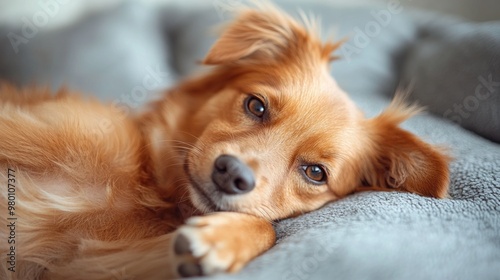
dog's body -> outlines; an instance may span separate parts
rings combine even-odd
[[[313,34],[279,11],[272,9],[268,12],[246,10],[225,32],[203,62],[217,66],[206,74],[183,82],[150,107],[148,111],[134,119],[125,116],[110,106],[62,92],[54,97],[47,93],[21,92],[7,85],[1,89],[0,114],[0,165],[2,184],[7,184],[7,169],[13,169],[16,175],[15,208],[17,237],[15,274],[4,261],[3,275],[19,279],[102,279],[130,277],[156,279],[237,271],[249,261],[272,246],[275,239],[271,221],[304,213],[359,190],[401,190],[439,198],[446,196],[448,181],[447,157],[412,134],[398,128],[398,124],[416,112],[415,108],[403,106],[398,98],[383,114],[367,120],[328,74],[328,63],[335,44],[323,44]],[[7,209],[7,192],[2,192],[1,208]],[[2,257],[10,249],[2,242]],[[0,218],[7,220],[7,211],[0,211]],[[2,239],[7,240],[8,231],[1,230]],[[186,219],[211,212],[217,213]]]

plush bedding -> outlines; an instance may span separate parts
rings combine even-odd
[[[491,99],[482,102],[477,110],[470,112],[472,121],[485,107],[495,111],[490,120],[495,123],[491,135],[475,129],[481,122],[460,126],[441,115],[449,104],[433,103],[433,98],[418,97],[427,94],[444,102],[464,98],[477,83],[477,76],[490,74],[477,74],[462,60],[453,58],[459,51],[439,54],[421,52],[439,40],[441,25],[450,30],[459,19],[448,20],[439,15],[415,13],[401,6],[347,7],[311,4],[305,1],[287,3],[282,6],[293,13],[299,7],[320,16],[325,30],[332,29],[338,38],[349,36],[350,40],[336,53],[343,59],[332,63],[332,74],[368,116],[374,116],[386,106],[400,80],[415,80],[413,98],[430,107],[435,114],[423,114],[408,121],[402,126],[428,141],[448,148],[453,157],[449,198],[440,200],[399,192],[368,192],[357,194],[327,205],[320,210],[275,223],[278,239],[276,246],[252,262],[240,274],[216,276],[212,279],[493,279],[500,279],[500,145],[482,136],[498,141],[498,129],[499,87],[494,88]],[[19,45],[16,53],[7,35],[12,32],[21,36],[21,27],[0,26],[0,78],[19,84],[48,84],[55,89],[65,84],[99,98],[135,109],[155,97],[158,91],[190,73],[200,71],[197,64],[214,39],[209,32],[209,26],[230,18],[231,7],[216,6],[216,2],[192,8],[173,3],[160,6],[146,6],[131,2],[90,16],[67,27],[54,30],[40,30],[27,42]],[[477,55],[483,67],[492,67],[492,80],[500,82],[498,65],[487,55]],[[440,68],[439,76],[422,74],[429,62]],[[424,29],[427,34],[436,32],[436,41],[420,40]],[[153,77],[157,82],[154,87],[146,87],[143,82],[145,76]],[[451,87],[458,78],[448,73],[459,73],[462,77],[460,86]],[[500,44],[497,39],[490,47],[499,50]],[[481,115],[480,120],[487,119],[488,115]]]

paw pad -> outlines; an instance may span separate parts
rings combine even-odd
[[[179,265],[177,270],[179,275],[183,277],[189,277],[202,276],[203,274],[201,266],[197,264],[189,263],[185,263],[180,265]]]
[[[179,255],[180,254],[184,254],[191,253],[190,244],[190,242],[186,236],[182,234],[179,234],[174,242],[174,252]]]

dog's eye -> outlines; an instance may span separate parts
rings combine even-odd
[[[263,118],[264,115],[266,110],[264,103],[258,98],[254,96],[249,96],[245,101],[245,108],[247,112],[258,118]]]
[[[302,167],[303,174],[304,174],[308,180],[315,184],[324,184],[326,181],[326,173],[324,169],[321,166],[317,165],[306,165]]]

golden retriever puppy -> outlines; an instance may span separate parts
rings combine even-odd
[[[386,111],[368,120],[329,74],[328,64],[338,44],[321,42],[312,28],[304,27],[276,8],[244,9],[209,51],[203,63],[215,66],[206,73],[183,82],[165,94],[163,99],[150,105],[147,111],[135,118],[127,117],[110,106],[62,90],[54,96],[43,90],[31,88],[19,90],[5,84],[0,91],[0,135],[1,220],[10,222],[11,228],[2,226],[1,238],[13,243],[1,242],[2,268],[0,276],[5,279],[162,279],[238,271],[251,260],[274,245],[275,235],[271,222],[310,211],[360,190],[399,190],[437,198],[446,197],[448,184],[448,158],[436,148],[397,126],[417,112],[417,108],[405,106],[397,97]]]

